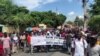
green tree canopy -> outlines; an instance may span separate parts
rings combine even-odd
[[[90,13],[93,15],[91,16],[96,15],[100,15],[100,0],[94,0],[94,4],[91,5],[91,8]]]
[[[33,23],[34,25],[37,25],[41,23],[47,24],[47,26],[49,26],[49,27],[55,27],[56,28],[57,26],[62,25],[66,19],[66,16],[64,16],[63,14],[57,14],[57,13],[51,11],[47,11],[47,12],[37,12],[36,11],[31,13],[31,16],[34,18],[34,22]],[[34,22],[36,22],[34,23]],[[35,23],[37,23],[35,24]]]
[[[84,21],[80,18],[77,16],[76,17],[74,23],[78,26],[83,26],[84,25]]]
[[[91,8],[90,13],[92,14],[91,19],[90,19],[88,24],[91,30],[97,32],[97,33],[100,32],[100,0],[94,0],[94,4],[91,5]]]
[[[96,15],[94,16],[90,19],[89,24],[88,24],[91,30],[96,32],[100,32],[100,15]]]
[[[0,0],[0,24],[3,24],[12,26],[20,29],[25,28],[29,26],[36,26],[40,24],[41,23],[43,23],[50,27],[55,27],[56,28],[58,26],[63,24],[66,19],[66,18],[67,17],[62,14],[58,14],[54,12],[50,11],[41,12],[35,11],[29,12],[29,10],[28,10],[24,7],[20,7],[12,4],[11,0]]]

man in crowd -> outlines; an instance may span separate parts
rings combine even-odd
[[[72,42],[71,46],[72,48],[72,56],[85,56],[86,55],[85,51],[86,53],[87,43],[85,39],[84,40],[82,33],[79,31],[78,30],[75,34],[74,38],[75,36],[75,38]]]

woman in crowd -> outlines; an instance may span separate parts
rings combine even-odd
[[[10,46],[11,42],[9,41],[11,41],[9,35],[6,33],[4,33],[4,37],[2,38],[4,51],[4,56],[11,56]]]

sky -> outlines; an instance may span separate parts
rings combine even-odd
[[[12,0],[13,4],[15,4],[19,6],[25,6],[28,10],[33,11],[47,11],[51,10],[58,13],[64,14],[67,18],[68,22],[69,20],[72,21],[74,20],[76,16],[80,16],[78,17],[83,18],[83,10],[81,0]],[[89,4],[93,3],[93,0],[89,0]]]

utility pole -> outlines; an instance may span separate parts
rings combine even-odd
[[[87,4],[89,0],[82,0],[82,5],[84,12],[84,30],[88,29],[87,28],[87,25],[89,17],[88,10],[88,4]]]

